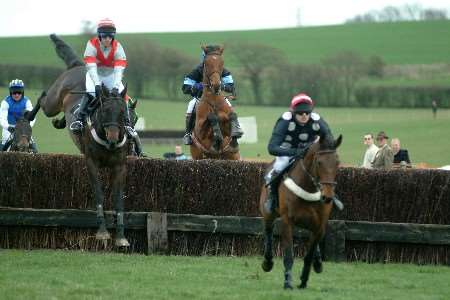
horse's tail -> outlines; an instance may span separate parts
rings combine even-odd
[[[58,129],[62,129],[66,127],[66,123],[65,114],[61,119],[57,119],[57,118],[52,119],[52,123],[55,128]]]
[[[67,67],[67,69],[70,69],[79,66],[84,66],[84,63],[80,60],[78,56],[72,48],[61,39],[57,36],[54,34],[50,34],[50,38],[53,42],[55,45],[55,49],[57,54],[65,63]]]

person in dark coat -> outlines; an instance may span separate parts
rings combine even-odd
[[[391,148],[394,154],[393,164],[394,163],[401,163],[402,161],[407,163],[409,165],[411,164],[410,157],[409,159],[409,154],[407,149],[401,149],[400,144],[400,140],[397,138],[393,138],[391,141]]]
[[[268,145],[268,150],[270,154],[276,156],[272,170],[269,171],[265,177],[266,184],[269,192],[265,205],[265,209],[268,213],[272,212],[277,202],[278,194],[278,185],[280,181],[280,175],[288,166],[290,161],[295,157],[303,159],[308,145],[313,142],[319,137],[324,137],[331,134],[328,124],[325,121],[319,114],[313,112],[314,104],[313,100],[307,94],[301,93],[292,98],[289,110],[283,114],[277,121],[274,127],[271,138]]]

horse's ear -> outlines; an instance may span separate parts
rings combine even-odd
[[[207,51],[207,46],[203,44],[201,44],[201,47],[205,53],[206,55]]]
[[[222,45],[219,47],[219,52],[222,56],[225,47],[226,46]]]
[[[338,148],[342,142],[343,137],[340,133],[339,137],[335,140],[335,148]]]
[[[135,109],[137,105],[138,100],[136,99],[137,100],[132,100],[130,106],[131,109]],[[129,98],[129,102],[131,99],[132,98]]]
[[[120,95],[122,96],[120,97],[124,99],[127,93],[127,83],[126,83],[123,90]]]
[[[24,112],[24,115],[23,115],[26,120],[31,121],[33,120],[30,120],[31,114],[30,116],[31,112],[32,111],[28,111],[28,110]]]

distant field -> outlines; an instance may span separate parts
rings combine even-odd
[[[264,44],[280,49],[292,63],[318,63],[323,59],[342,50],[353,50],[367,57],[373,55],[381,56],[387,64],[417,64],[450,63],[450,21],[429,21],[427,22],[403,22],[343,25],[264,30],[217,32],[165,33],[126,34],[119,31],[118,39],[124,42],[125,48],[133,46],[132,39],[136,37],[148,38],[159,43],[164,47],[174,48],[193,57],[198,58],[201,43],[251,42]],[[47,35],[39,37],[0,38],[0,55],[3,63],[17,64],[50,65],[62,66],[62,62],[57,57]],[[86,38],[78,36],[65,36],[64,39],[81,53],[86,43]],[[233,67],[237,66],[233,57],[227,54],[225,49],[227,65]],[[58,29],[56,25],[54,31],[58,35]]]
[[[317,110],[330,125],[335,136],[343,134],[344,140],[339,152],[342,162],[346,164],[357,165],[361,163],[365,149],[362,143],[362,136],[368,132],[376,133],[381,130],[385,130],[390,137],[400,137],[403,147],[408,149],[413,163],[425,162],[433,166],[450,165],[450,159],[450,126],[450,110],[439,110],[437,120],[432,119],[431,109],[375,109],[353,108],[322,108],[318,107]],[[256,116],[258,128],[258,144],[241,144],[241,153],[244,158],[255,159],[255,158],[272,159],[267,150],[267,146],[275,121],[287,109],[280,107],[241,106],[236,102],[236,110],[239,117],[250,116]],[[184,114],[188,102],[139,101],[138,112],[145,120],[147,129],[184,129]],[[39,112],[34,130],[34,135],[37,141],[41,152],[58,153],[78,153],[72,142],[69,138],[66,130],[58,130],[53,128],[49,119]],[[145,151],[153,157],[161,157],[164,152],[173,151],[173,146],[169,145],[155,146],[145,145]],[[35,102],[39,91],[26,91]],[[0,89],[0,95],[6,95],[6,89]],[[187,153],[190,149],[184,148]]]
[[[281,258],[276,258],[274,269],[268,274],[261,270],[261,257],[205,257],[128,255],[115,253],[91,253],[72,251],[35,250],[31,251],[13,250],[1,250],[0,271],[0,286],[2,293],[2,299],[168,299],[172,300],[199,299],[241,300],[268,299],[393,299],[401,300],[420,299],[447,299],[450,292],[450,269],[445,266],[426,266],[390,264],[340,263],[324,262],[324,273],[318,274],[311,271],[308,289],[287,291],[283,290],[283,264]],[[297,258],[293,268],[293,283],[298,286],[300,270],[303,264],[302,260]]]

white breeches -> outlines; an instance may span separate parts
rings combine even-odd
[[[98,75],[100,80],[110,91],[113,87],[114,79],[114,73],[109,74],[111,75],[103,76]],[[86,92],[90,93],[93,96],[95,96],[95,86],[94,82],[89,74],[90,73],[86,73]],[[119,93],[123,91],[124,87],[122,83],[123,82],[120,82],[119,91]]]
[[[200,100],[194,97],[188,104],[188,108],[187,109],[186,114],[192,114],[194,108],[196,104],[196,103]],[[232,106],[230,102],[226,97],[225,100],[229,106],[229,107],[233,107]]]
[[[273,168],[277,173],[281,173],[288,165],[291,158],[290,156],[277,156],[274,163]]]
[[[11,134],[8,130],[3,128],[2,131],[2,144],[5,144],[6,142],[9,138]]]

